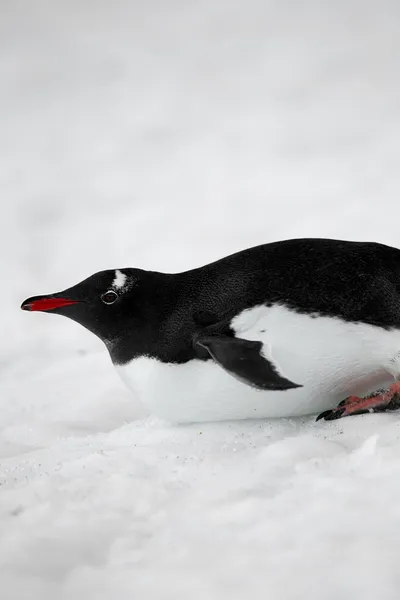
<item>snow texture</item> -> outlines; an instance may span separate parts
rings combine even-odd
[[[317,424],[310,418],[172,426],[148,416],[119,380],[101,343],[78,325],[61,317],[20,312],[19,305],[25,297],[67,288],[97,271],[131,266],[171,272],[191,268],[242,248],[282,238],[320,236],[379,241],[399,246],[400,4],[389,0],[312,1],[234,0],[178,1],[3,0],[0,23],[1,274],[0,587],[3,600],[243,600],[354,600],[398,600],[400,587],[398,560],[400,528],[400,414],[376,414]]]

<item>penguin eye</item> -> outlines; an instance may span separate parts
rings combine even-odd
[[[111,290],[109,291],[108,291],[101,296],[101,299],[103,303],[109,305],[114,303],[118,298],[118,297],[117,293]]]

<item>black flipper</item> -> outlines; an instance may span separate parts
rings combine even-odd
[[[262,347],[262,343],[257,341],[250,341],[225,335],[216,335],[198,334],[194,342],[207,350],[211,356],[218,364],[232,375],[251,386],[263,390],[285,390],[303,387],[279,375],[273,364],[265,357],[261,353]]]

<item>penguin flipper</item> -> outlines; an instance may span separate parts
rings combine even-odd
[[[251,386],[261,390],[285,390],[297,388],[302,386],[295,383],[280,375],[271,361],[261,354],[262,347],[262,343],[257,341],[251,341],[225,335],[216,335],[198,334],[195,340],[195,343],[206,349],[215,362],[232,375],[243,382]]]

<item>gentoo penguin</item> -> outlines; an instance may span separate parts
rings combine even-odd
[[[393,383],[400,375],[400,250],[380,244],[322,239],[296,239],[266,244],[239,252],[202,267],[176,274],[168,274],[132,268],[102,271],[59,293],[28,298],[21,309],[61,314],[75,320],[103,340],[117,370],[127,385],[153,413],[173,422],[188,422],[318,414],[328,420],[351,414],[397,408],[400,383]],[[376,389],[391,386],[388,392],[371,394]]]

